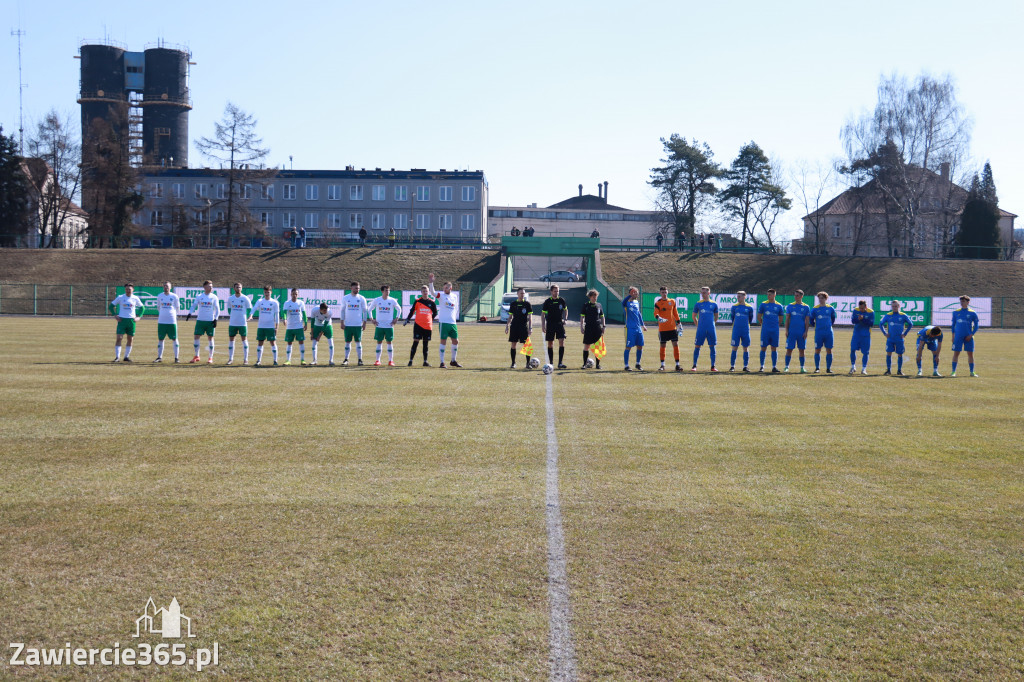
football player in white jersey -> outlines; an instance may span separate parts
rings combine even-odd
[[[135,312],[145,308],[140,298],[134,295],[134,287],[132,283],[126,283],[124,287],[125,293],[116,297],[110,304],[110,311],[117,316],[117,321],[114,362],[120,362],[121,343],[124,336],[126,340],[124,362],[131,362],[130,355],[137,320],[141,318],[141,313]]]
[[[401,318],[402,307],[400,302],[394,298],[390,297],[390,289],[388,285],[383,285],[381,289],[381,296],[372,300],[369,304],[370,315],[374,319],[376,327],[374,337],[376,344],[376,355],[375,366],[381,366],[382,343],[386,343],[388,356],[388,366],[395,366],[393,359],[394,321]]]
[[[170,282],[165,282],[163,286],[163,292],[157,296],[158,314],[158,355],[154,362],[158,363],[162,362],[165,338],[169,338],[173,341],[174,349],[174,362],[179,363],[179,342],[177,338],[177,318],[180,312],[180,297],[172,291],[172,286]]]
[[[250,298],[242,294],[242,284],[237,282],[233,286],[234,293],[228,297],[226,305],[230,315],[229,324],[228,365],[232,364],[233,360],[236,335],[241,335],[243,348],[243,365],[248,365],[249,347],[247,336],[247,323],[251,318],[253,310],[253,305]]]
[[[332,320],[333,318],[327,303],[321,303],[318,310],[314,311],[312,318],[311,336],[312,344],[312,365],[317,365],[318,342],[321,335],[328,340],[329,350],[329,366],[334,366],[334,349]]]
[[[457,324],[458,310],[458,298],[452,291],[452,282],[445,282],[440,293],[436,293],[433,286],[435,277],[433,273],[429,273],[428,291],[431,297],[435,298],[438,310],[438,320],[440,324],[439,339],[440,368],[445,369],[445,354],[446,350],[445,341],[450,337],[452,344],[450,367],[461,368],[456,358],[459,344]]]
[[[307,318],[304,301],[298,298],[298,289],[292,288],[290,300],[285,302],[283,309],[286,320],[285,340],[286,344],[286,358],[285,365],[291,365],[292,349],[292,342],[298,341],[300,353],[300,364],[305,366],[304,351],[305,332],[307,325]]]
[[[347,366],[350,354],[350,346],[354,340],[357,353],[357,365],[363,365],[361,339],[368,315],[367,300],[359,294],[360,286],[358,282],[351,282],[351,293],[343,297],[342,302],[345,348],[345,355],[342,364]]]
[[[258,316],[257,335],[257,356],[254,368],[261,368],[264,341],[270,341],[273,357],[273,365],[278,366],[278,349],[276,343],[276,336],[277,328],[280,318],[280,309],[279,302],[272,297],[272,290],[270,286],[264,286],[264,296],[254,305],[254,312]]]
[[[220,304],[219,297],[212,292],[212,280],[205,280],[203,284],[204,292],[197,296],[187,316],[186,321],[195,313],[197,320],[194,331],[194,356],[190,363],[199,363],[200,341],[202,334],[207,334],[209,355],[208,364],[213,364],[214,346],[214,337],[217,319],[220,312]]]

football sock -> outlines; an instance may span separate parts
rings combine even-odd
[[[969,369],[971,373],[974,373],[975,369],[975,363],[971,362],[969,364]],[[129,348],[130,350],[130,345]]]
[[[760,362],[760,366],[763,367],[765,363],[766,355],[766,351],[762,350],[759,354]]]
[[[933,358],[933,371],[937,371],[939,366],[939,362],[937,358]]]
[[[862,369],[866,369],[866,367],[868,363],[868,353],[864,353],[862,356]]]
[[[278,360],[278,347],[275,345],[271,347],[272,352],[273,360],[276,363]]]
[[[952,372],[955,373],[957,369],[958,362],[957,361],[953,361],[951,366],[952,368]]]
[[[583,351],[583,360],[584,364],[586,364],[588,360],[589,356],[589,350],[585,349]]]
[[[228,346],[228,360],[230,363],[233,359],[235,345],[234,341],[229,341]]]
[[[785,367],[788,369],[790,365],[791,361],[791,355],[787,354],[785,358]],[[774,358],[773,356],[773,360],[774,362]]]
[[[922,369],[922,361],[921,359],[917,359],[916,362],[918,371],[921,371]]]
[[[300,361],[304,361],[305,354],[305,350],[304,343],[300,342],[299,344],[300,356]]]
[[[886,359],[886,363],[887,371],[891,371],[892,366],[892,362],[891,355],[888,355]]]
[[[261,362],[263,353],[263,347],[261,346],[257,346],[257,353],[256,360],[257,364]]]
[[[288,344],[286,348],[286,361],[290,362],[292,355],[292,345]]]
[[[125,352],[124,357],[127,358],[129,357],[131,352],[132,346],[130,345],[126,345],[125,348]],[[972,372],[973,370],[973,364],[972,366]]]
[[[820,353],[816,353],[814,357],[815,359],[815,369],[818,370],[820,369]]]
[[[212,358],[214,354],[215,343],[214,342],[212,336],[208,344],[209,357]]]
[[[832,354],[827,354],[826,357],[826,367],[827,371],[831,370],[833,357]]]
[[[362,346],[361,342],[356,342],[356,346],[357,358],[358,360],[362,360]]]
[[[559,346],[558,354],[559,360],[559,364],[563,364],[564,352],[564,346]]]
[[[628,348],[624,350],[624,365],[628,367],[629,365],[629,359],[630,349]]]
[[[554,352],[553,347],[548,347],[547,350],[549,364],[553,364],[554,360]]]
[[[249,354],[249,344],[247,340],[243,340],[243,358],[244,362],[248,362]]]
[[[312,360],[315,364],[317,362],[318,354],[318,339],[311,339],[311,346]]]
[[[510,358],[512,363],[515,364],[516,358],[516,349],[511,347],[510,348]]]
[[[731,351],[730,358],[730,366],[734,366],[737,355],[737,351],[734,347]]]
[[[376,346],[375,357],[376,361],[380,361],[382,353],[382,344],[378,343]]]
[[[351,342],[346,342],[345,345],[345,351],[344,358],[346,361],[349,359],[351,348]]]
[[[389,362],[393,362],[393,345],[389,343],[388,345],[387,343],[387,349]]]
[[[713,368],[716,364],[716,346],[710,346],[709,351],[710,355],[711,365]]]
[[[663,346],[661,346],[659,352],[660,356],[660,360],[663,364],[665,360],[666,356],[666,348]]]
[[[772,350],[771,352],[771,356],[772,364],[773,368],[777,366],[778,358],[778,351],[776,350]]]
[[[897,371],[900,372],[902,371],[903,357],[901,354],[897,359]]]
[[[458,346],[454,344],[453,343],[451,354],[451,359],[454,363],[456,360],[457,353],[458,349]]]
[[[409,357],[410,363],[415,357],[418,345],[418,340],[413,340],[413,344],[411,348],[410,355],[410,359]]]
[[[200,341],[195,339],[194,344],[194,356],[197,357],[199,356]]]
[[[638,346],[636,350],[636,363],[637,365],[641,364],[642,355],[643,351],[643,347],[642,346]]]
[[[162,357],[164,348],[164,342],[159,340],[157,345],[158,351],[158,357]]]
[[[329,362],[334,362],[334,352],[335,348],[334,345],[333,338],[328,338],[329,358]]]
[[[693,366],[696,366],[699,358],[700,352],[700,347],[695,347],[694,351],[693,352]]]
[[[743,359],[744,367],[747,367],[749,363],[749,351],[745,348],[743,352]]]
[[[115,347],[115,357],[116,359],[120,359],[121,355],[121,348],[120,344],[116,344]],[[954,362],[954,366],[955,368],[955,364]]]
[[[179,358],[179,351],[180,345],[179,343],[176,339],[174,342],[174,356],[176,360]]]
[[[850,357],[851,367],[855,366],[856,364],[856,351],[852,350],[850,352]]]
[[[673,351],[674,357],[676,364],[678,364],[680,359],[680,354],[678,346],[673,346]]]
[[[805,366],[805,356],[800,356],[799,359],[800,364],[801,368],[804,368]]]
[[[440,362],[443,364],[445,361],[445,356],[446,346],[443,342],[439,346],[439,352]]]
[[[429,345],[429,341],[424,339],[422,350],[423,361],[426,362],[428,357],[429,351],[428,349]]]

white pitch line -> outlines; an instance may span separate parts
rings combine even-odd
[[[577,677],[575,653],[570,624],[569,586],[567,576],[565,547],[559,498],[558,463],[558,444],[555,430],[552,376],[548,375],[546,379],[546,422],[547,444],[546,479],[546,514],[548,545],[550,661],[550,680],[560,682],[575,681]]]

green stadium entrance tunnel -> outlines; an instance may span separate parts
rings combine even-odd
[[[621,299],[604,280],[601,271],[600,250],[600,239],[587,237],[519,237],[503,236],[501,243],[501,258],[498,275],[477,297],[477,310],[488,316],[497,316],[502,296],[515,291],[514,282],[513,259],[520,256],[537,257],[569,257],[583,259],[586,276],[586,289],[595,289],[598,293],[598,300],[605,309],[606,319],[611,322],[623,322],[621,307],[617,304]],[[487,306],[479,305],[486,300]],[[582,305],[582,297],[577,307]]]

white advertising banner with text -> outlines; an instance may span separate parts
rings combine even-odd
[[[951,323],[952,313],[961,307],[959,297],[933,297],[932,302],[932,324],[948,327]],[[992,320],[991,308],[992,304],[992,298],[975,297],[970,300],[969,307],[977,313],[980,326],[985,327],[991,326]]]

